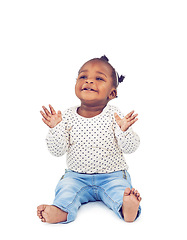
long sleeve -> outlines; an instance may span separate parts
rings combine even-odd
[[[62,120],[58,125],[53,128],[50,129],[48,134],[46,138],[47,145],[48,149],[52,155],[59,157],[60,156],[64,155],[68,149],[69,145],[69,132],[66,127],[64,121]]]
[[[121,118],[124,118],[124,114],[117,108],[115,107],[113,110],[113,124],[114,133],[119,146],[123,152],[123,153],[128,154],[132,153],[136,151],[140,144],[140,139],[138,135],[133,131],[132,127],[129,127],[126,131],[122,131],[116,121],[114,115],[115,111]]]
[[[138,135],[133,131],[131,127],[127,129],[124,133],[116,123],[115,135],[117,139],[118,143],[118,144],[124,153],[128,154],[132,153],[136,151],[140,144],[140,139]]]

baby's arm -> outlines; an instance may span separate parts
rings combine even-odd
[[[123,118],[120,118],[118,114],[116,112],[114,115],[116,122],[115,134],[119,145],[124,153],[134,153],[139,146],[140,142],[139,136],[133,131],[131,127],[138,119],[136,118],[138,114],[133,115],[134,113],[134,111],[132,111]]]
[[[47,108],[43,107],[44,111],[43,113],[41,110],[41,113],[43,117],[43,119],[42,119],[45,124],[50,127],[49,133],[48,134],[46,138],[47,145],[49,150],[51,154],[58,157],[64,155],[68,148],[69,144],[69,132],[66,128],[64,118],[62,121],[62,115],[60,111],[57,112],[57,114],[51,105],[49,105],[50,109],[51,112],[49,112]]]

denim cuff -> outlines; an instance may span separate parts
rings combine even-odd
[[[59,222],[59,224],[65,224],[71,222],[75,220],[75,216],[72,215],[74,214],[70,213],[72,212],[67,209],[67,208],[60,206],[59,205],[54,203],[53,206],[55,206],[62,210],[63,211],[69,214],[67,216],[67,221]]]
[[[124,220],[122,212],[122,204],[120,204],[116,212],[116,214],[117,214],[119,218]],[[138,219],[141,213],[141,207],[140,205],[137,213],[137,215],[134,221],[136,221],[137,217]]]

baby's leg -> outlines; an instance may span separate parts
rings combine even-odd
[[[84,203],[86,203],[90,201],[95,201],[95,199],[92,195],[92,190],[90,186],[92,183],[92,176],[90,175],[85,174],[81,174],[68,170],[67,170],[65,174],[61,179],[57,185],[55,193],[55,198],[53,202],[53,205],[42,205],[38,206],[37,213],[38,217],[44,222],[53,223],[58,223],[63,222],[68,223],[74,221],[76,217],[79,207]]]
[[[57,207],[52,205],[41,205],[37,207],[37,215],[41,220],[43,222],[52,223],[56,223],[63,222],[67,221],[67,213],[63,211]]]
[[[140,194],[139,195],[138,191],[133,188],[130,191],[130,188],[126,188],[124,193],[122,209],[123,216],[125,221],[128,222],[133,222],[136,218],[138,211],[141,199]]]

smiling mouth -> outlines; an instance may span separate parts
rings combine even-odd
[[[89,88],[83,88],[82,91],[90,91],[97,92],[93,89]]]

